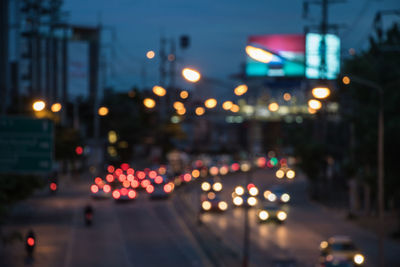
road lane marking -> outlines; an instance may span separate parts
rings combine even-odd
[[[69,267],[71,264],[72,255],[73,245],[75,243],[76,229],[78,222],[78,215],[80,210],[79,205],[78,206],[74,211],[71,229],[70,232],[70,237],[67,248],[66,253],[66,255],[64,263],[64,267]]]

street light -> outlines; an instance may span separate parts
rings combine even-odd
[[[34,102],[32,106],[33,110],[36,111],[40,111],[44,110],[45,106],[46,108],[46,103],[42,100],[38,100]]]
[[[330,89],[326,87],[317,87],[312,89],[312,94],[315,98],[319,99],[323,99],[327,98],[330,94]]]
[[[103,106],[104,107],[100,107],[98,110],[98,115],[102,116],[106,116],[109,112],[108,108]]]
[[[215,107],[216,107],[217,103],[217,100],[213,98],[209,98],[211,99],[207,99],[204,104],[205,104],[205,107],[211,109]]]
[[[195,110],[195,112],[197,116],[201,116],[205,113],[205,109],[202,107],[197,107]]]
[[[62,105],[59,103],[54,103],[51,107],[51,111],[55,113],[59,112],[62,108]]]
[[[182,70],[182,74],[185,79],[190,82],[195,83],[199,81],[201,77],[201,74],[197,71],[193,69],[189,68],[185,68]]]
[[[272,112],[274,112],[278,111],[279,107],[279,104],[275,102],[273,102],[268,105],[268,109]]]
[[[231,112],[235,113],[239,112],[240,108],[237,104],[233,104],[230,110]]]
[[[274,55],[271,53],[263,49],[248,45],[249,46],[246,46],[245,50],[248,56],[257,61],[264,63],[268,63],[273,59]]]
[[[226,110],[230,110],[233,106],[233,102],[231,101],[225,101],[222,105],[223,109]]]
[[[184,108],[184,104],[181,102],[177,101],[176,100],[173,104],[174,109],[177,110]]]
[[[165,89],[162,87],[157,85],[155,86],[154,86],[152,90],[154,94],[161,97],[165,95],[166,93],[166,89]]]
[[[322,104],[319,100],[313,99],[312,99],[308,101],[308,104],[309,108],[314,109],[312,110],[317,110],[321,109],[322,105]]]
[[[153,59],[155,56],[155,52],[151,50],[146,53],[146,57],[149,59]]]
[[[143,101],[144,106],[150,109],[154,108],[156,104],[156,103],[153,99],[149,98],[145,98]]]
[[[244,84],[237,86],[234,90],[235,95],[240,96],[244,94],[248,91],[248,86]]]
[[[185,99],[189,97],[189,93],[188,92],[184,90],[185,91],[181,91],[180,93],[180,97],[183,99]]]

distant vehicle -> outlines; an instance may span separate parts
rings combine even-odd
[[[287,218],[287,213],[283,210],[277,205],[273,203],[267,203],[259,209],[257,213],[259,223],[260,222],[261,223],[273,221],[280,223],[283,223]]]
[[[203,192],[221,192],[223,188],[223,186],[219,178],[214,178],[206,181],[201,184],[201,188]]]
[[[97,199],[107,199],[111,197],[111,186],[108,184],[92,184],[90,188],[92,198]]]
[[[137,194],[135,190],[126,188],[118,188],[120,189],[115,189],[112,193],[112,197],[117,201],[127,201],[135,199],[137,196]]]
[[[329,255],[327,256],[322,258],[321,262],[319,266],[322,267],[354,267],[355,265],[353,261],[345,258],[339,257],[335,257],[331,255]]]
[[[232,194],[232,200],[233,204],[237,207],[254,207],[257,205],[258,201],[256,197],[258,194],[258,188],[252,184],[250,184],[245,188],[241,186],[237,186]]]
[[[269,201],[272,202],[284,203],[288,203],[290,200],[290,196],[282,187],[278,186],[275,186],[270,189],[271,190],[266,190],[264,193],[264,198]]]
[[[361,254],[359,250],[354,244],[350,237],[346,236],[334,236],[325,241],[320,242],[320,248],[321,256],[325,261],[327,260],[331,261],[335,259],[339,259],[343,261],[345,260],[353,262],[354,266],[363,266],[365,259],[364,255]]]
[[[93,210],[92,206],[88,205],[87,205],[84,210],[84,217],[86,226],[90,226],[92,225],[93,215]]]
[[[168,182],[168,179],[164,176],[157,176],[154,180],[151,188],[149,187],[146,191],[150,194],[150,198],[153,199],[164,199],[169,197],[172,192],[174,188],[174,183],[170,182]]]
[[[217,193],[213,192],[209,192],[202,195],[201,204],[201,211],[204,212],[213,211],[222,212],[227,210],[228,206],[228,204],[224,201],[222,201],[220,197]]]

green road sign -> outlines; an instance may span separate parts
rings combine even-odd
[[[0,173],[44,173],[52,170],[54,143],[54,127],[52,121],[43,119],[37,119],[22,117],[0,117]]]

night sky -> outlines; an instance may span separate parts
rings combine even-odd
[[[145,55],[146,51],[151,49],[158,52],[161,35],[178,40],[180,34],[188,34],[191,38],[191,47],[183,53],[178,53],[178,57],[182,58],[181,65],[192,65],[201,71],[204,76],[222,79],[227,79],[230,74],[238,73],[240,65],[245,59],[244,49],[248,35],[286,33],[303,33],[305,25],[318,24],[320,19],[321,7],[317,5],[310,5],[308,21],[302,18],[302,0],[281,0],[277,1],[267,0],[204,0],[200,1],[176,0],[65,0],[63,9],[70,12],[69,20],[72,24],[95,25],[101,21],[104,26],[110,26],[115,29],[117,38],[113,45],[116,52],[109,64],[110,72],[108,83],[120,90],[127,90],[134,84],[141,86],[144,81],[140,78],[141,70],[145,67],[147,75],[147,87],[158,82],[158,60],[146,60]],[[342,39],[342,54],[346,55],[349,48],[353,47],[358,51],[368,45],[368,35],[372,30],[372,24],[375,13],[379,10],[400,8],[400,2],[396,0],[383,0],[379,1],[365,0],[349,0],[345,3],[331,4],[328,18],[330,23],[346,24],[348,28],[340,30],[339,34]],[[389,26],[396,17],[384,17],[384,26]],[[110,32],[106,30],[104,38],[105,43],[110,43]]]

